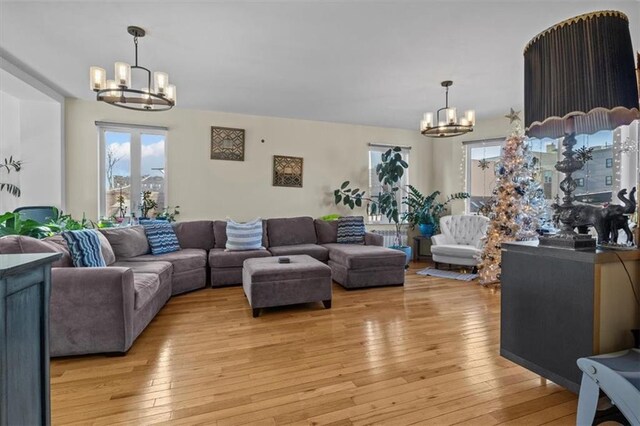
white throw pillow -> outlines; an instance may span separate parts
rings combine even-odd
[[[227,238],[226,245],[226,251],[238,251],[262,249],[262,240],[263,230],[262,219],[258,218],[254,220],[244,223],[239,223],[229,219],[227,220],[226,231]]]

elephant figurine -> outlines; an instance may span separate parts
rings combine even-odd
[[[575,205],[569,208],[564,208],[556,203],[551,206],[555,209],[554,221],[570,221],[574,228],[578,228],[579,233],[586,234],[588,226],[593,226],[596,231],[599,244],[611,242],[612,233],[617,240],[617,230],[623,228],[627,233],[628,227],[626,224],[626,214],[630,214],[634,212],[636,207],[635,196],[636,189],[634,187],[631,192],[629,200],[626,196],[628,190],[624,189],[618,192],[617,196],[625,204],[621,205],[610,204],[606,207],[601,207],[584,204]],[[626,234],[629,238],[630,231]]]

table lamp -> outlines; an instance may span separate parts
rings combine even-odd
[[[583,168],[583,163],[574,156],[575,134],[592,134],[602,130],[611,130],[640,118],[638,98],[638,87],[628,18],[623,13],[616,11],[597,11],[574,17],[551,27],[534,37],[527,45],[524,52],[525,72],[525,129],[527,136],[537,138],[563,138],[563,158],[554,167],[565,176],[559,185],[564,195],[561,203],[554,205],[555,213],[562,225],[557,235],[540,239],[540,244],[573,248],[595,247],[595,241],[588,235],[578,234],[574,231],[577,221],[577,216],[585,214],[586,208],[575,206],[573,193],[578,185],[571,174]]]

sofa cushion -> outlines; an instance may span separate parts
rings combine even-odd
[[[406,262],[406,256],[404,252],[382,247],[351,244],[346,244],[332,243],[322,245],[329,250],[329,256],[332,261],[345,266],[349,269],[354,269],[352,270],[385,267],[404,267]]]
[[[431,253],[433,254],[447,256],[467,258],[473,258],[478,255],[482,252],[482,250],[470,245],[443,244],[445,245],[431,245]]]
[[[146,235],[142,226],[133,226],[129,227],[107,228],[99,230],[108,239],[117,260],[148,254],[150,252],[150,247]]]
[[[348,244],[364,244],[364,237],[365,233],[364,218],[361,216],[347,216],[338,219],[337,234],[337,243]]]
[[[62,236],[51,237],[41,240],[26,236],[10,235],[0,238],[0,254],[42,253],[62,253],[63,255],[60,259],[52,263],[52,267],[73,267],[73,263],[70,254]]]
[[[274,247],[268,247],[273,256],[308,255],[322,262],[326,262],[330,256],[327,248],[314,244],[300,244],[298,245],[294,245]]]
[[[144,306],[148,301],[152,299],[159,289],[160,283],[160,278],[157,274],[149,273],[134,273],[134,309],[138,309]]]
[[[242,251],[227,251],[224,249],[213,249],[209,251],[209,265],[213,268],[223,268],[242,267],[244,260],[251,258],[264,257],[270,257],[271,253],[265,249]]]
[[[153,255],[157,255],[174,252],[180,250],[180,246],[173,227],[169,222],[160,220],[161,221],[146,221],[142,224]]]
[[[267,224],[270,246],[278,247],[280,246],[306,244],[316,244],[317,240],[314,222],[311,217],[296,217],[292,218],[282,218],[268,219]]]
[[[107,238],[101,233],[97,232],[100,242],[101,252],[107,266],[112,265],[116,260],[115,254]]]
[[[245,223],[239,223],[229,219],[227,222],[226,232],[227,240],[225,246],[227,250],[232,251],[257,250],[262,248],[263,224],[261,218],[256,219]]]
[[[146,262],[140,261],[130,261],[127,260],[123,261],[117,261],[111,266],[116,267],[123,267],[130,268],[134,274],[139,273],[152,273],[157,275],[161,275],[167,272],[171,272],[172,268],[172,264],[170,262],[160,261],[150,261]]]
[[[218,248],[222,249],[226,248],[226,244],[227,240],[226,231],[227,224],[226,221],[214,221],[213,225],[214,237],[215,242],[214,248]],[[262,230],[263,234],[262,239],[262,247],[268,247],[267,228],[266,220],[262,220]]]
[[[327,221],[320,219],[315,219],[314,222],[317,238],[317,243],[319,244],[336,243],[337,241],[338,220],[331,221]]]
[[[62,235],[66,242],[75,267],[106,267],[105,259],[103,257],[101,247],[101,242],[97,231],[90,229],[80,230],[64,231]]]
[[[214,240],[213,221],[202,220],[198,221],[177,222],[173,224],[174,229],[181,248],[195,248],[208,250],[214,247]]]
[[[157,255],[149,254],[126,259],[129,262],[148,262],[157,261],[170,262],[173,266],[173,274],[206,267],[207,255],[206,250],[198,249],[181,249],[179,251]]]

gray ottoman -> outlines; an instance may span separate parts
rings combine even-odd
[[[326,309],[331,308],[332,290],[331,268],[323,263],[307,255],[286,256],[291,260],[289,264],[278,263],[279,257],[255,258],[245,260],[243,264],[243,289],[253,310],[253,317],[259,317],[261,308],[322,301]]]

